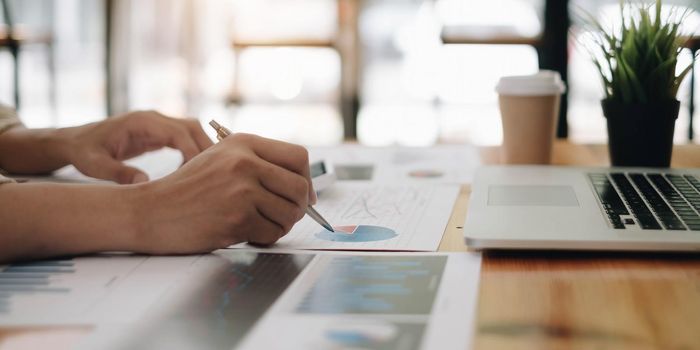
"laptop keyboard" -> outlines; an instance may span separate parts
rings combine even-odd
[[[700,181],[694,175],[683,175],[652,173],[590,173],[589,178],[605,213],[612,227],[616,229],[625,229],[629,226],[634,225],[646,230],[658,230],[663,229],[677,231],[691,230],[700,232]]]

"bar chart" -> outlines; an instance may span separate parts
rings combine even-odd
[[[447,258],[442,256],[391,257],[372,256],[349,256],[331,258],[324,271],[296,309],[297,313],[316,314],[394,314],[425,315],[430,314]]]
[[[35,326],[96,324],[102,322],[129,322],[139,318],[147,307],[157,301],[167,288],[189,270],[198,257],[187,257],[180,259],[168,257],[148,257],[115,253],[69,259],[48,260],[0,266],[0,326]]]
[[[75,268],[73,260],[47,260],[28,263],[10,265],[5,267],[0,270],[0,316],[11,313],[11,303],[13,299],[22,296],[41,294],[66,294],[70,292],[70,288],[53,286],[51,282],[53,279],[62,275],[75,273]]]

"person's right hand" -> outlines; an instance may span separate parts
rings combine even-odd
[[[274,243],[291,229],[294,224],[304,216],[307,205],[315,203],[316,197],[312,187],[309,172],[308,153],[303,147],[246,134],[234,134],[194,158],[173,174],[157,181],[133,186],[136,198],[134,209],[138,223],[133,251],[154,254],[178,254],[207,252],[241,242],[268,245]]]

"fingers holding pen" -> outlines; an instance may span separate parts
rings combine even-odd
[[[309,184],[303,176],[266,161],[249,152],[238,152],[226,160],[230,167],[230,171],[238,178],[246,177],[254,180],[249,186],[253,187],[250,191],[255,194],[253,198],[262,214],[266,217],[277,223],[288,231],[293,224],[303,217],[305,208],[309,205],[308,196]]]
[[[271,245],[285,235],[304,216],[309,204],[309,194],[312,190],[309,173],[308,154],[302,147],[245,134],[234,134],[226,138],[217,145],[194,157],[173,174],[157,181],[144,185],[150,192],[143,192],[141,208],[152,208],[168,207],[168,210],[160,210],[150,218],[152,228],[144,231],[143,251],[150,251],[162,246],[159,242],[165,239],[173,243],[168,249],[169,253],[198,252],[221,248],[241,242],[248,242],[260,245]],[[174,235],[181,235],[182,239],[175,240],[169,239]]]
[[[291,230],[295,223],[304,217],[308,208],[316,199],[310,176],[309,159],[308,152],[303,147],[291,144],[242,133],[232,134],[213,120],[210,124],[217,132],[220,143],[209,152],[205,152],[205,157],[214,156],[226,167],[228,176],[239,179],[247,179],[253,181],[246,184],[244,193],[233,193],[229,198],[235,203],[242,199],[246,201],[254,199],[256,215],[247,214],[248,222],[258,216],[275,225],[281,233],[271,240],[275,241]],[[313,218],[322,225],[328,225],[323,218]],[[262,244],[266,243],[259,240],[255,241],[249,238],[248,242]],[[233,227],[241,227],[240,223],[234,223]],[[244,229],[238,232],[249,232]]]
[[[268,246],[273,244],[286,234],[286,231],[277,224],[271,221],[259,212],[251,215],[250,222],[254,225],[254,229],[249,230],[250,234],[246,241],[254,245]]]
[[[310,175],[308,151],[304,147],[283,142],[264,138],[253,135],[238,133],[227,138],[227,142],[241,142],[247,144],[257,156],[268,162],[295,173],[304,178],[308,185],[307,190],[308,202],[315,205],[317,198],[312,183]]]
[[[261,174],[265,173],[265,165],[262,160],[252,155],[243,155],[239,154],[231,164],[234,178],[239,179],[239,184],[230,187],[230,193],[226,196],[228,204],[223,208],[231,208],[230,214],[234,219],[232,226],[235,232],[246,235],[245,240],[254,244],[265,245],[272,244],[291,230],[294,224],[300,220],[305,214],[306,205],[289,200],[284,196],[267,189],[260,181]],[[296,178],[302,178],[294,173]]]
[[[261,191],[256,201],[256,206],[258,211],[263,217],[279,226],[285,234],[291,230],[294,224],[302,218],[305,214],[305,207],[300,206],[268,191]]]
[[[263,163],[259,165],[261,170],[259,179],[262,186],[267,190],[295,204],[300,208],[304,208],[310,205],[308,196],[310,184],[303,176],[270,163]]]

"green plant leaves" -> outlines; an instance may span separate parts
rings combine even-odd
[[[686,68],[676,76],[677,59],[683,47],[683,42],[680,24],[691,13],[687,11],[678,18],[676,8],[672,9],[670,17],[665,23],[661,12],[662,1],[658,0],[651,6],[621,0],[622,28],[618,34],[613,30],[606,30],[593,16],[586,14],[587,21],[593,28],[597,39],[595,47],[589,51],[604,83],[606,98],[628,104],[638,103],[643,104],[675,100],[680,84],[691,70],[692,66]]]

